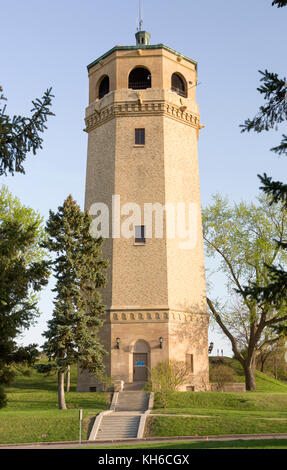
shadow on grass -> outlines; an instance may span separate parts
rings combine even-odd
[[[55,376],[44,376],[39,374],[35,375],[33,373],[33,377],[28,377],[18,376],[15,380],[10,388],[20,390],[25,390],[25,389],[29,390],[33,389],[34,390],[57,391],[57,384]],[[71,387],[71,391],[75,391],[76,387],[72,385]]]

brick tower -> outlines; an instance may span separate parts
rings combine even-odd
[[[184,389],[206,389],[208,382],[208,328],[209,318],[207,314],[197,146],[201,126],[198,106],[196,102],[197,62],[161,44],[150,46],[150,34],[144,31],[137,31],[135,46],[116,46],[88,66],[89,78],[89,105],[86,111],[86,131],[88,135],[88,148],[85,207],[89,209],[96,203],[105,204],[109,210],[109,225],[104,246],[104,256],[109,260],[108,283],[102,293],[106,311],[106,323],[100,334],[108,352],[106,363],[107,374],[126,383],[126,388],[147,381],[150,368],[167,359],[186,361],[193,371],[192,379]],[[174,223],[175,230],[167,231],[167,211],[161,209],[170,206],[175,210],[177,222],[181,208],[185,207],[186,224]],[[78,391],[94,391],[97,386],[93,377],[80,371],[78,382]],[[142,220],[131,224],[130,203],[140,206]],[[153,209],[153,225],[152,232],[144,217],[146,206]],[[192,207],[190,239],[184,240],[189,214],[188,207]],[[156,225],[163,216],[163,231],[155,234]],[[123,235],[129,229],[129,237]]]

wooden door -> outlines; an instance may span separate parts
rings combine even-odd
[[[143,382],[147,381],[148,375],[147,363],[148,355],[147,353],[134,353],[133,356],[133,381],[136,382]]]

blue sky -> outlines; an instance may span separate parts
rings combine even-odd
[[[162,43],[198,61],[200,84],[197,89],[197,98],[200,108],[202,122],[205,126],[199,141],[199,159],[202,205],[208,204],[213,193],[220,192],[227,195],[233,200],[252,200],[257,196],[259,184],[256,174],[264,172],[281,179],[286,175],[287,159],[277,157],[268,150],[280,141],[284,128],[264,134],[241,134],[239,126],[245,119],[254,115],[262,101],[256,90],[259,82],[258,70],[268,69],[286,77],[287,9],[271,7],[272,0],[180,0],[176,2],[144,0],[144,26],[152,35],[151,44]],[[8,100],[7,111],[11,114],[24,114],[29,112],[32,98],[41,96],[45,89],[52,86],[55,96],[53,110],[57,116],[50,119],[44,139],[44,147],[37,157],[29,156],[25,166],[26,174],[0,179],[23,203],[37,209],[46,218],[51,207],[54,211],[70,192],[83,207],[85,180],[87,136],[84,132],[84,111],[88,101],[88,82],[86,65],[116,45],[134,45],[139,0],[129,0],[104,2],[97,0],[66,0],[43,2],[33,0],[5,2],[0,1],[1,38],[0,83]],[[40,306],[42,314],[38,325],[24,334],[22,343],[42,342],[41,334],[52,311],[52,295],[48,288],[42,295]],[[215,348],[230,354],[229,343],[211,331],[210,340],[215,341]],[[222,280],[219,276],[215,283],[215,295],[223,295]]]

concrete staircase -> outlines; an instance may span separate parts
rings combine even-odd
[[[97,430],[94,431],[92,439],[110,441],[108,440],[130,439],[137,438],[141,421],[145,416],[149,406],[149,401],[150,395],[147,393],[139,391],[124,391],[114,395],[115,401],[114,411],[106,412],[102,413],[98,420]],[[142,430],[144,427],[141,423]]]
[[[146,386],[146,382],[134,382],[132,383],[125,383],[124,389],[126,390],[124,391],[143,391],[145,386]]]
[[[116,412],[137,412],[144,413],[148,408],[149,394],[139,391],[131,391],[127,392],[119,392],[118,398],[115,409]]]
[[[136,416],[121,415],[117,415],[117,412],[103,417],[100,427],[97,434],[96,439],[105,440],[119,439],[132,438],[137,438],[138,429],[140,421],[140,415]]]

